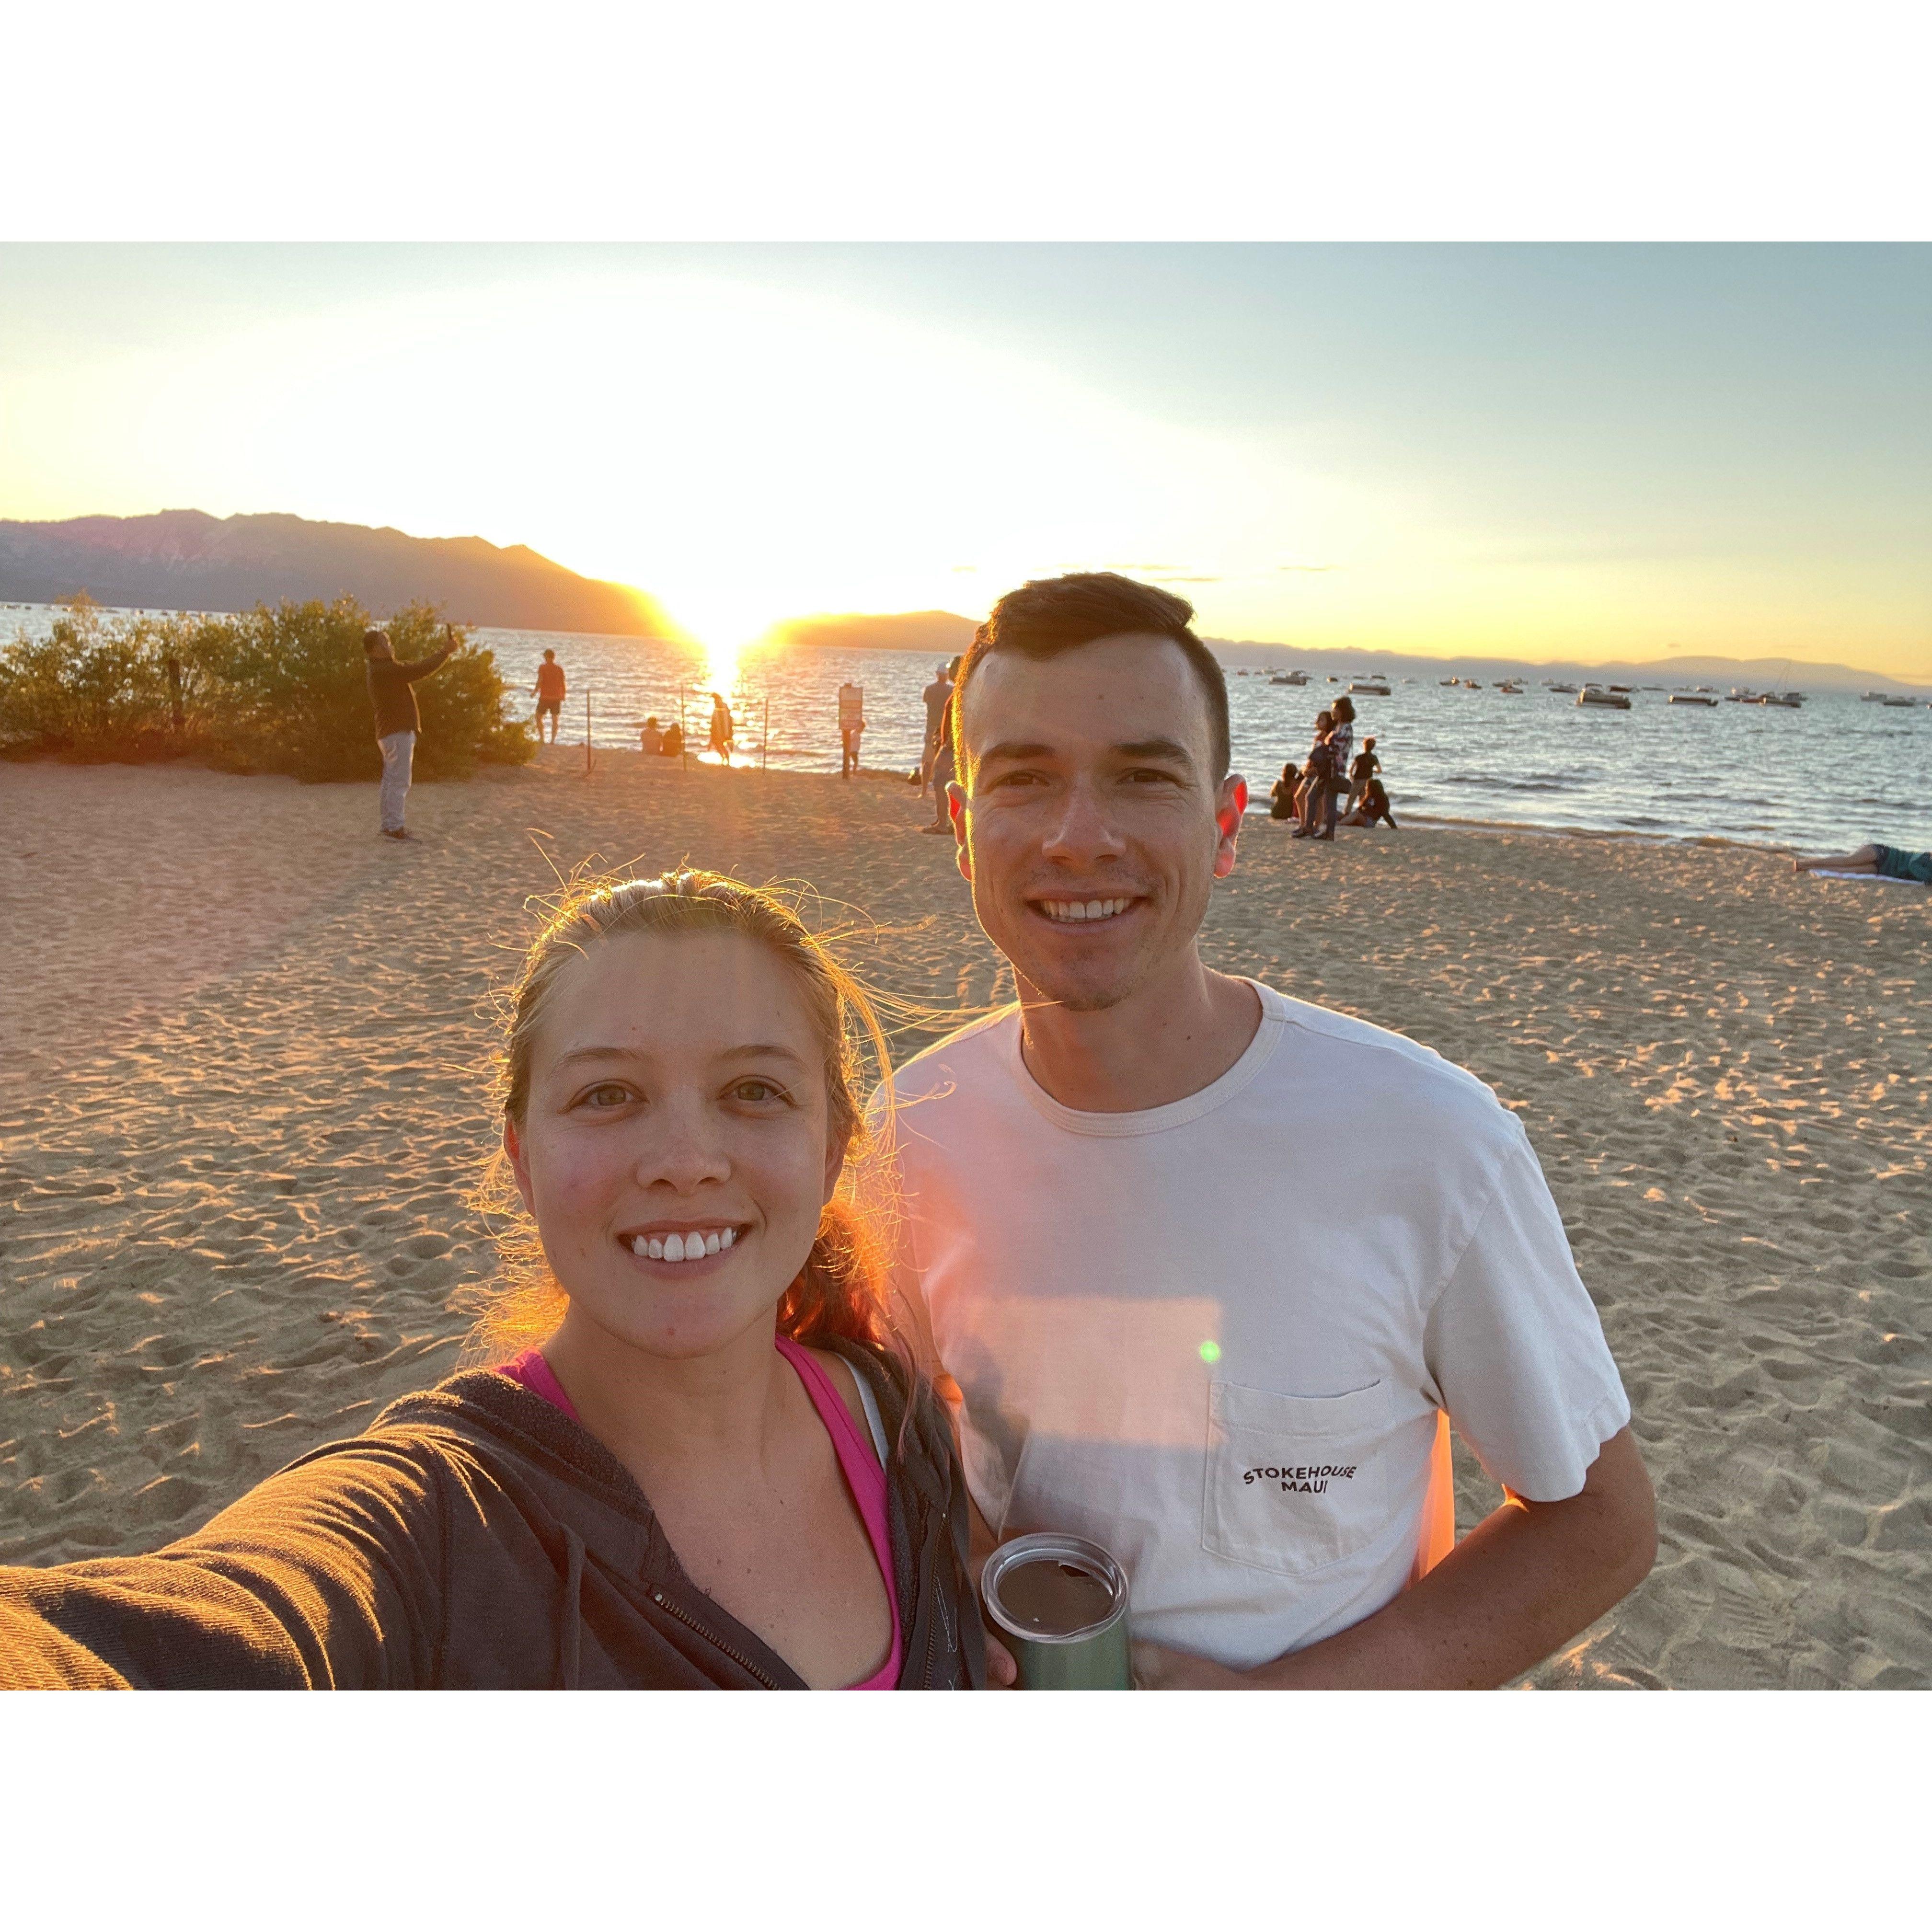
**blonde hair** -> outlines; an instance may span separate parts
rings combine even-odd
[[[872,998],[791,907],[773,893],[713,872],[680,868],[653,879],[596,878],[574,883],[531,945],[509,996],[496,1096],[502,1118],[520,1128],[528,1104],[535,1036],[556,982],[571,959],[602,940],[633,934],[671,936],[712,932],[735,932],[764,946],[792,975],[824,1052],[829,1140],[845,1155],[838,1192],[824,1208],[808,1257],[778,1304],[778,1331],[805,1345],[840,1337],[892,1352],[909,1364],[911,1352],[889,1315],[884,1292],[889,1214],[890,1090],[880,1126],[869,1125],[860,1097],[868,1054],[883,1077],[891,1062]],[[546,1337],[562,1317],[568,1298],[548,1264],[533,1218],[523,1204],[507,1154],[500,1148],[488,1171],[476,1203],[491,1218],[504,1276],[472,1298],[479,1317],[464,1353],[472,1360],[495,1363]]]

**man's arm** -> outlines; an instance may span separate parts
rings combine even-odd
[[[1628,1427],[1604,1444],[1578,1495],[1557,1502],[1532,1502],[1513,1494],[1424,1578],[1373,1616],[1333,1637],[1244,1673],[1152,1644],[1135,1646],[1136,1681],[1150,1688],[1475,1688],[1500,1687],[1548,1657],[1634,1590],[1648,1573],[1656,1556],[1654,1493]]]
[[[430,674],[440,668],[459,648],[459,642],[452,627],[446,625],[446,644],[426,658],[396,667],[406,681],[413,682]]]

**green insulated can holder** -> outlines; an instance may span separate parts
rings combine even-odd
[[[980,1585],[988,1617],[994,1633],[1013,1654],[1018,1666],[1019,1688],[1025,1690],[1125,1690],[1132,1688],[1127,1579],[1120,1564],[1100,1545],[1076,1535],[1048,1532],[1024,1535],[1003,1544],[986,1562]],[[1096,1598],[1105,1592],[1098,1615],[1067,1630],[1042,1629],[1002,1594],[1002,1586],[1016,1597],[1016,1573],[1041,1563],[1054,1565],[1071,1590]]]

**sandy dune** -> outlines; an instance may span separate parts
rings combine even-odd
[[[915,831],[924,813],[903,782],[671,770],[563,749],[531,770],[416,790],[410,848],[375,839],[374,790],[170,770],[0,766],[0,1559],[40,1563],[152,1546],[196,1525],[248,1484],[452,1366],[465,1328],[449,1297],[490,1273],[489,1247],[463,1200],[490,1136],[481,1068],[492,1040],[490,1000],[526,930],[523,901],[578,861],[709,863],[756,879],[802,877],[892,926],[860,958],[888,988],[938,1006],[987,1000],[998,986],[945,842]],[[1311,849],[1252,820],[1208,931],[1214,961],[1402,1030],[1472,1067],[1522,1114],[1549,1173],[1629,1387],[1660,1496],[1664,1552],[1645,1588],[1534,1682],[1820,1686],[1932,1684],[1932,898],[1921,892],[1796,878],[1772,854],[1613,840],[1405,828]],[[1495,1494],[1471,1463],[1462,1488],[1466,1521]]]

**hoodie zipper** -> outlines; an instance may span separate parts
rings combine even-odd
[[[650,1592],[652,1602],[701,1636],[740,1665],[766,1688],[775,1690],[778,1688],[775,1681],[753,1662],[716,1635],[712,1630],[664,1596],[662,1592],[655,1588]]]

